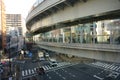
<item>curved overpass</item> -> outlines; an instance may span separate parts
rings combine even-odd
[[[28,15],[26,19],[26,23],[27,29],[31,30],[32,32],[37,34],[38,33],[49,31],[49,30],[57,28],[65,27],[81,23],[83,23],[95,21],[107,19],[120,18],[120,1],[118,0],[49,0],[44,0],[44,1],[34,8]]]
[[[52,30],[61,28],[65,27],[69,27],[73,25],[86,23],[95,21],[111,19],[120,19],[120,0],[44,0],[44,1],[35,7],[28,15],[26,19],[26,25],[28,30],[35,35],[41,33],[47,32]],[[57,53],[61,52],[66,54],[70,54],[82,57],[92,58],[102,60],[116,62],[120,62],[120,45],[112,44],[114,45],[108,44],[103,45],[95,44],[80,44],[76,46],[76,44],[54,43],[56,44],[51,43],[53,44],[52,45],[48,43],[44,43],[40,42],[42,43],[38,43],[40,47],[54,51],[59,52]]]
[[[119,63],[120,61],[120,45],[115,45],[99,44],[92,44],[94,45],[88,44],[82,44],[82,45],[78,43],[53,43],[43,42],[39,42],[37,43],[39,47],[52,51],[54,51],[58,53],[64,53],[70,55],[72,55],[80,57],[84,57],[94,59],[106,61],[112,62],[116,62]]]

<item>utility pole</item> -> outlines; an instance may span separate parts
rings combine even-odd
[[[10,45],[11,47],[10,43],[11,41],[11,37],[10,35],[9,42],[9,77],[10,75],[9,80],[13,79],[12,78],[12,74],[11,67],[11,60],[10,62],[11,54]]]

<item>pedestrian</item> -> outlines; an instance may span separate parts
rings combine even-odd
[[[36,69],[37,74],[39,74],[39,68]]]

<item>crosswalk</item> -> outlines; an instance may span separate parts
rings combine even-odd
[[[90,64],[92,64],[92,65],[104,68],[110,70],[115,71],[120,73],[120,65],[113,64],[101,62],[95,62]]]
[[[64,62],[60,62],[62,63],[57,63],[57,66],[55,67],[53,67],[49,65],[41,66],[35,67],[30,69],[22,70],[22,77],[26,77],[33,76],[37,75],[37,73],[36,69],[40,67],[41,67],[46,71],[47,71],[58,68],[63,67],[67,65],[70,65],[72,63]]]

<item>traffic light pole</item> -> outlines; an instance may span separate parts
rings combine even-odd
[[[11,53],[10,46],[11,38],[10,36],[9,43],[9,80],[11,80],[12,76],[11,65],[10,56],[11,58]]]

